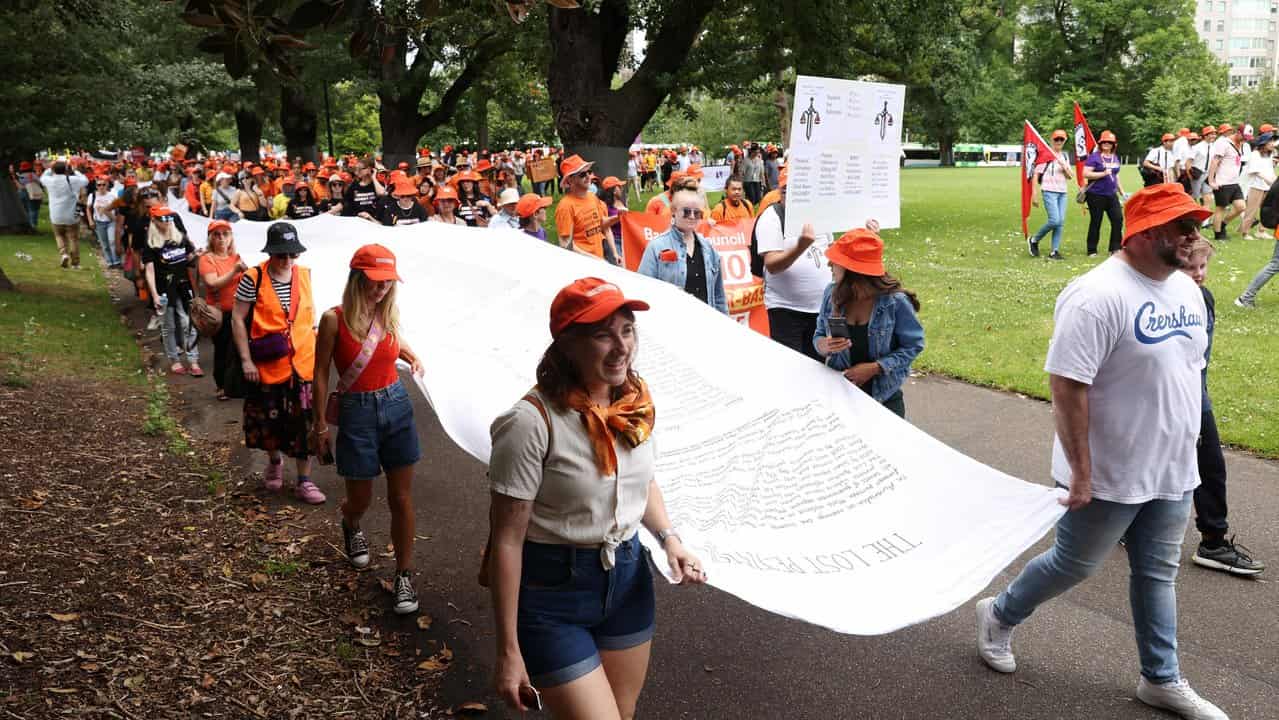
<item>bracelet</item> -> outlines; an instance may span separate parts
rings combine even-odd
[[[330,430],[327,425],[323,426],[314,426],[311,431],[316,434],[322,434],[326,433]]]
[[[667,529],[660,530],[654,534],[661,545],[665,547],[667,540],[672,537],[679,539],[682,544],[682,539],[678,533],[672,527]]]

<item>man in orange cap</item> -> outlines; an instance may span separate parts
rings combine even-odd
[[[1176,181],[1173,147],[1175,140],[1174,134],[1164,133],[1161,138],[1160,144],[1150,149],[1140,166],[1142,175],[1146,186]]]
[[[1192,133],[1189,128],[1180,128],[1172,145],[1173,165],[1173,175],[1177,182],[1181,183],[1184,189],[1189,193],[1191,189],[1189,181],[1188,169],[1191,158],[1191,152],[1190,137]]]
[[[1197,143],[1192,141],[1191,156],[1189,163],[1189,173],[1191,180],[1191,186],[1190,193],[1193,199],[1212,210],[1213,204],[1212,194],[1207,186],[1207,172],[1209,165],[1211,149],[1217,138],[1217,132],[1215,127],[1209,125],[1202,128],[1200,132],[1200,139]]]
[[[1060,501],[1070,509],[1060,520],[1053,547],[1031,561],[1001,594],[977,603],[978,654],[992,669],[1009,674],[1017,669],[1011,645],[1013,630],[1039,606],[1076,585],[1095,572],[1122,539],[1126,545],[1132,577],[1130,599],[1140,662],[1137,698],[1146,704],[1200,720],[1226,720],[1226,714],[1194,692],[1181,674],[1177,652],[1176,576],[1198,476],[1196,446],[1200,428],[1207,309],[1195,281],[1177,270],[1187,264],[1199,235],[1199,222],[1208,214],[1176,184],[1160,184],[1141,189],[1127,202],[1123,249],[1066,287],[1058,297],[1045,368],[1050,376],[1056,431],[1052,461],[1052,478],[1069,493]]]
[[[1224,240],[1228,237],[1226,229],[1230,221],[1242,214],[1247,205],[1240,184],[1243,159],[1242,139],[1243,126],[1232,126],[1224,124],[1218,128],[1220,136],[1212,146],[1207,176],[1207,182],[1213,193],[1216,211],[1212,219],[1215,240]]]

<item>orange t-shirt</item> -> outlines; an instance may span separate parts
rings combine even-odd
[[[753,208],[749,200],[743,199],[741,204],[735,207],[731,204],[727,199],[720,201],[711,212],[711,218],[716,222],[733,222],[737,220],[750,219],[754,217]]]
[[[601,224],[608,216],[606,205],[595,196],[589,194],[584,197],[565,195],[560,201],[555,213],[555,223],[559,237],[571,236],[574,249],[600,257],[604,257],[603,244],[605,231]]]
[[[329,193],[326,183],[317,178],[311,182],[310,186],[313,197],[317,200],[329,200]]]
[[[775,189],[766,193],[760,202],[759,206],[756,210],[755,214],[758,218],[769,206],[781,201],[781,196],[780,191]]]
[[[668,218],[671,216],[671,212],[669,198],[666,193],[659,193],[650,200],[646,207],[646,213]]]
[[[221,259],[217,258],[211,252],[201,255],[198,264],[198,271],[202,280],[206,274],[213,274],[219,277],[232,270],[240,259],[238,254],[231,255]],[[239,280],[239,274],[218,291],[206,286],[206,294],[205,301],[209,304],[218,307],[226,313],[233,309],[235,295]]]

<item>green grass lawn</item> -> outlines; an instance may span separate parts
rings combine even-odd
[[[0,266],[19,289],[15,292],[0,292],[0,383],[25,384],[37,378],[65,378],[88,377],[142,384],[145,380],[137,345],[112,305],[93,245],[81,242],[82,270],[60,269],[56,244],[47,225],[47,215],[38,235],[0,235]]]

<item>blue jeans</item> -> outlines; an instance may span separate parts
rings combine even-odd
[[[1001,622],[1015,626],[1024,621],[1039,605],[1059,595],[1096,572],[1121,538],[1125,539],[1131,571],[1129,593],[1142,676],[1157,684],[1180,680],[1176,635],[1177,625],[1175,584],[1194,491],[1175,501],[1156,500],[1140,504],[1122,504],[1094,499],[1081,510],[1068,512],[1058,523],[1054,546],[1031,561],[994,602],[994,613]]]
[[[28,222],[31,228],[35,229],[38,228],[39,218],[39,211],[42,203],[42,199],[33,200],[28,197],[24,192],[23,197],[24,209],[26,210]]]
[[[1276,242],[1273,255],[1270,261],[1258,272],[1242,295],[1242,299],[1246,302],[1253,302],[1260,291],[1270,280],[1274,275],[1279,274],[1279,242]]]
[[[120,261],[115,252],[115,247],[113,235],[114,222],[110,221],[95,221],[95,233],[104,258],[109,266],[118,265]]]
[[[1044,206],[1047,213],[1047,222],[1037,230],[1033,237],[1033,242],[1038,243],[1051,229],[1052,233],[1051,252],[1058,252],[1062,236],[1067,205],[1067,194],[1063,192],[1048,191],[1046,190],[1042,192]]]
[[[190,364],[197,364],[199,360],[198,332],[189,317],[187,310],[181,302],[175,303],[170,302],[167,296],[162,295],[160,301],[162,306],[161,327],[162,342],[167,356],[171,363],[179,363],[184,356]]]

